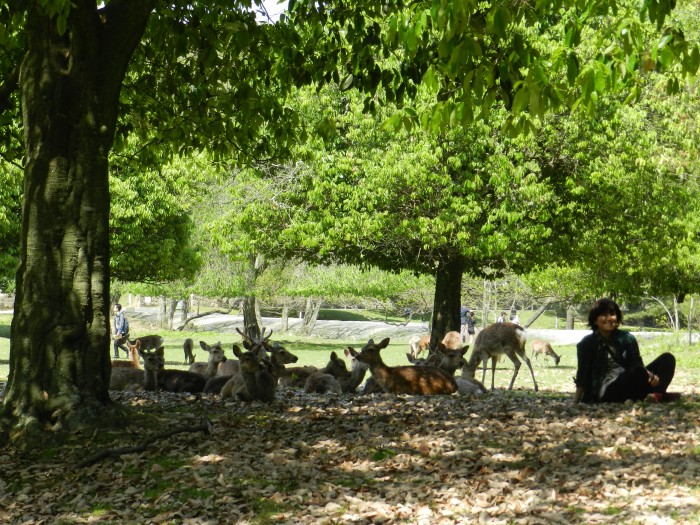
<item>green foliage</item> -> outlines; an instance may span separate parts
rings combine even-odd
[[[117,163],[113,168],[110,182],[112,199],[110,223],[111,252],[110,265],[113,279],[138,282],[162,282],[191,278],[200,264],[197,248],[190,243],[194,224],[190,216],[192,209],[189,200],[196,182],[193,176],[188,173],[190,166],[183,163],[172,163],[157,172],[132,170],[126,167],[120,170]]]
[[[494,101],[501,100],[513,113],[506,121],[506,128],[516,131],[533,129],[533,120],[566,102],[592,111],[602,94],[619,87],[627,87],[634,98],[643,82],[639,68],[695,73],[700,63],[697,45],[685,39],[675,20],[667,26],[667,17],[677,3],[673,0],[647,2],[565,1],[552,3],[512,4],[426,0],[408,3],[379,3],[362,0],[355,0],[338,5],[334,2],[290,2],[290,24],[307,30],[299,44],[285,51],[285,59],[292,64],[307,60],[295,73],[298,82],[336,83],[346,89],[352,86],[366,93],[365,107],[373,111],[384,101],[401,105],[417,94],[419,84],[434,95],[423,118],[411,110],[394,119],[395,124],[420,124],[434,132],[443,131],[455,123],[470,124],[475,117],[488,114]],[[596,34],[593,54],[585,47],[593,30]],[[548,45],[543,46],[539,34],[552,34]],[[655,30],[654,39],[647,39],[652,26]],[[396,61],[384,60],[396,56]]]

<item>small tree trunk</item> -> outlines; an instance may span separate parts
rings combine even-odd
[[[167,318],[167,328],[172,330],[174,325],[174,318],[175,312],[177,308],[178,300],[176,299],[171,299],[168,301]]]
[[[289,307],[287,306],[283,306],[281,314],[281,319],[282,331],[283,333],[287,333],[289,328]]]
[[[168,321],[167,318],[167,301],[166,297],[161,295],[162,296],[158,296],[158,307],[157,324],[159,328],[166,329]]]
[[[570,303],[567,307],[566,314],[566,329],[570,330],[574,330],[576,310]]]
[[[532,315],[528,321],[522,326],[527,329],[530,326],[544,313],[551,303],[553,299],[549,298],[532,314]]]
[[[258,323],[258,317],[256,314],[256,296],[248,296],[244,297],[242,304],[244,323],[244,332],[250,337],[254,339],[259,339],[261,335],[261,329]]]

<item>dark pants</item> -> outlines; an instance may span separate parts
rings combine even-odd
[[[119,358],[119,348],[125,351],[129,358],[129,351],[125,344],[127,340],[128,336],[126,336],[118,339],[114,339],[113,345],[114,351],[114,358]]]
[[[635,366],[625,371],[612,383],[606,389],[601,402],[623,402],[629,399],[634,400],[642,400],[651,392],[665,393],[674,376],[676,363],[674,355],[665,352],[645,367],[641,366]],[[653,388],[649,383],[649,371],[659,377],[659,384]]]

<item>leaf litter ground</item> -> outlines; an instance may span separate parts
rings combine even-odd
[[[480,397],[338,396],[309,396],[293,390],[280,390],[273,404],[225,402],[213,397],[159,393],[114,393],[114,400],[133,411],[130,423],[117,431],[110,429],[79,436],[52,455],[4,450],[0,455],[0,523],[152,523],[157,524],[280,523],[545,524],[687,524],[700,522],[699,439],[700,397],[693,387],[685,387],[682,401],[666,404],[572,405],[569,392],[499,391]],[[148,442],[141,452],[95,458],[98,453]],[[211,433],[202,432],[202,420],[211,422]]]

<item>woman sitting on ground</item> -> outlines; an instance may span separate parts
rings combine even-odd
[[[675,369],[675,357],[669,353],[664,353],[645,367],[640,355],[637,340],[631,333],[617,329],[622,321],[622,314],[618,305],[612,299],[604,298],[594,302],[587,321],[593,332],[582,339],[577,346],[578,370],[575,378],[576,390],[573,403],[622,402],[629,400],[647,400],[651,402],[670,401],[681,397],[676,393],[668,393],[667,389],[674,375]]]

